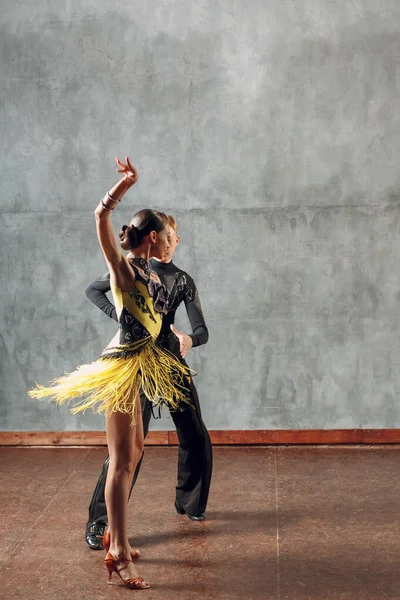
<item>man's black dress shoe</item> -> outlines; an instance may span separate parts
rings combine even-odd
[[[94,550],[103,550],[102,540],[107,526],[107,523],[102,522],[88,522],[86,525],[85,540],[89,547]]]
[[[181,506],[177,500],[175,500],[175,508],[178,514],[182,514],[180,515],[186,514],[188,518],[192,520],[193,521],[201,521],[205,520],[205,515],[206,514],[202,513],[198,515],[194,515],[189,513]]]

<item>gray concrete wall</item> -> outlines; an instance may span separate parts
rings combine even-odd
[[[196,279],[210,331],[210,343],[190,353],[208,427],[220,429],[398,427],[400,423],[399,255],[400,9],[399,1],[277,0],[232,2],[203,0],[129,2],[28,0],[24,4],[3,0],[0,31],[1,239],[1,428],[8,430],[67,430],[103,428],[103,417],[91,413],[73,417],[66,408],[28,399],[26,392],[36,380],[43,383],[82,362],[95,360],[116,328],[84,298],[85,286],[106,269],[95,236],[93,209],[104,192],[115,180],[113,156],[130,154],[142,177],[114,214],[117,227],[139,208],[150,205],[177,214],[183,239],[175,260]],[[152,428],[172,427],[171,420],[165,417]],[[179,314],[178,326],[186,328],[185,314]]]

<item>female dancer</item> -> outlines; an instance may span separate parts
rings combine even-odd
[[[151,256],[161,259],[169,246],[169,226],[164,225],[154,210],[142,210],[133,217],[130,226],[123,226],[120,233],[121,247],[133,251],[134,256],[128,260],[117,246],[111,222],[111,213],[124,194],[138,179],[137,172],[127,156],[124,164],[116,159],[123,177],[105,196],[95,211],[98,239],[110,272],[111,287],[121,326],[97,362],[78,367],[76,371],[54,381],[50,387],[38,386],[28,394],[39,399],[51,395],[59,404],[79,396],[85,397],[72,407],[74,414],[89,407],[106,412],[106,432],[110,460],[105,492],[105,496],[109,521],[109,533],[103,543],[108,551],[105,562],[109,572],[109,580],[114,570],[128,587],[134,589],[148,588],[149,584],[139,574],[131,561],[139,553],[131,549],[127,533],[127,512],[129,489],[136,466],[142,454],[144,441],[139,390],[143,390],[148,399],[157,404],[160,397],[171,407],[178,407],[182,401],[187,402],[188,369],[155,342],[161,328],[161,313],[168,312],[168,299],[158,277],[149,271],[148,261]]]

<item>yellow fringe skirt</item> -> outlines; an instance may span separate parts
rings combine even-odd
[[[92,408],[94,412],[112,411],[131,414],[132,424],[135,425],[135,405],[140,389],[153,404],[166,404],[169,408],[178,409],[182,402],[189,403],[188,387],[191,371],[173,355],[159,346],[150,337],[136,353],[126,357],[118,358],[104,356],[95,362],[79,366],[75,371],[56,379],[47,387],[38,385],[27,393],[32,397],[39,399],[49,397],[59,404],[81,397],[70,410],[74,414]]]

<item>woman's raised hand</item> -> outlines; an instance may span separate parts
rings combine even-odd
[[[121,162],[116,156],[115,160],[120,168],[116,172],[124,174],[124,179],[131,184],[135,184],[138,179],[138,173],[136,169],[132,165],[129,159],[129,157],[125,157],[125,163]]]

